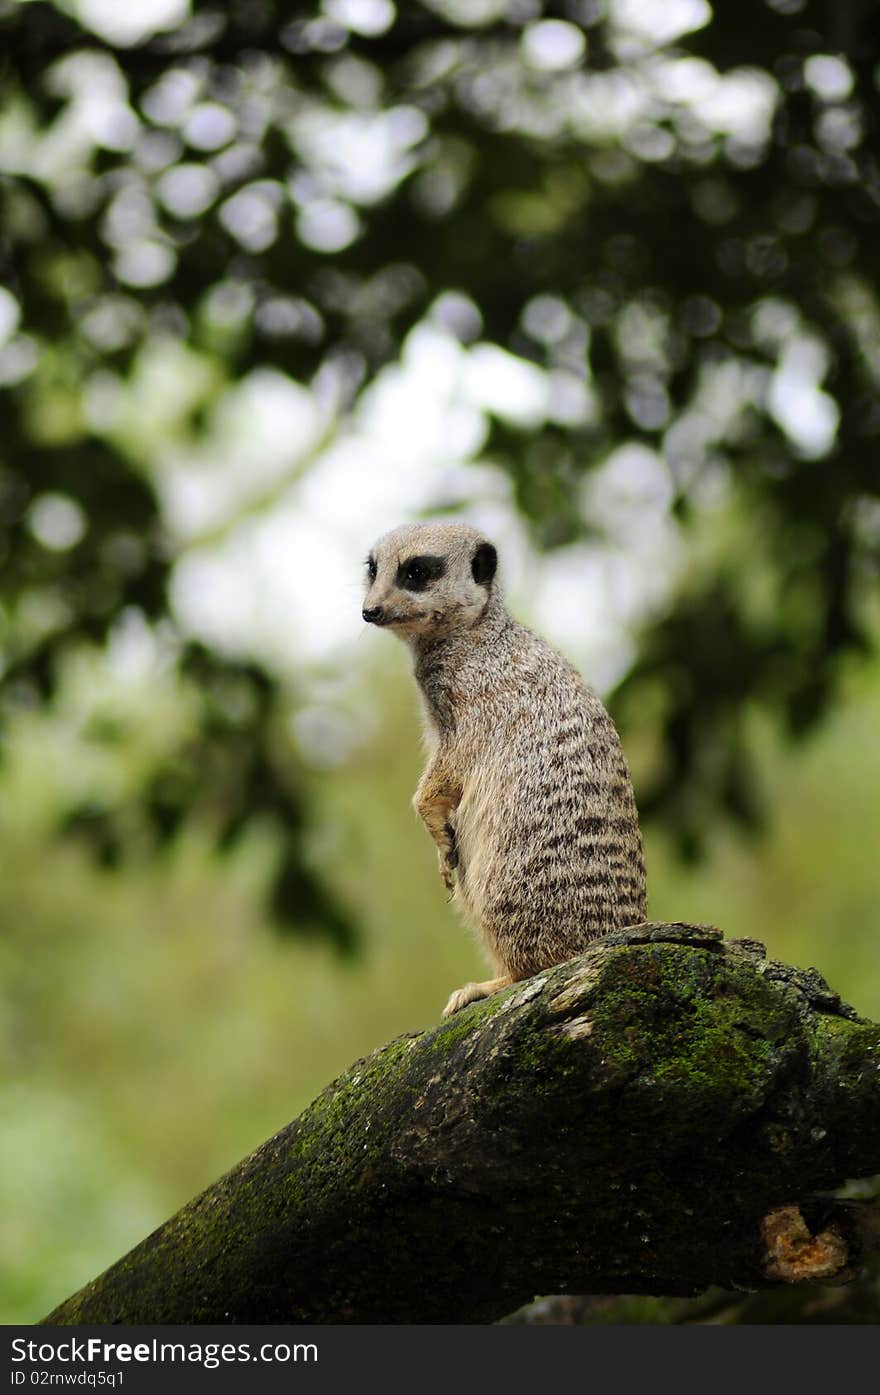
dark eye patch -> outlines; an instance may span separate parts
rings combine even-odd
[[[422,555],[409,558],[399,564],[396,577],[397,585],[404,589],[415,592],[425,590],[431,582],[443,576],[446,570],[446,563],[444,558],[437,556]]]
[[[368,577],[371,582],[375,580],[377,573],[377,565],[375,557],[370,553],[366,561],[366,568]]]

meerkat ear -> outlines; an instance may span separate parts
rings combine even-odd
[[[471,567],[474,581],[480,585],[488,585],[494,576],[497,568],[497,552],[494,546],[488,542],[482,542],[478,546],[472,558]]]

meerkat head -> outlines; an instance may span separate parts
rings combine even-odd
[[[403,639],[443,636],[461,628],[471,628],[482,618],[492,597],[497,560],[496,548],[476,529],[459,523],[431,523],[400,526],[381,537],[368,554],[366,566],[366,590],[362,614],[366,622],[390,628]]]

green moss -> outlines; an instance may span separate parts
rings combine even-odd
[[[445,1055],[452,1051],[461,1042],[471,1037],[480,1026],[493,1017],[504,1007],[507,1001],[520,985],[515,985],[485,999],[478,1000],[458,1012],[425,1035],[424,1042],[429,1049]]]

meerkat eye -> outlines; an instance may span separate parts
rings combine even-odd
[[[377,564],[375,559],[371,554],[367,559],[366,565],[367,575],[370,582],[375,581],[377,574]]]
[[[422,591],[433,581],[443,576],[446,568],[445,560],[441,557],[426,556],[412,557],[399,565],[397,576],[397,584],[403,588],[412,591]]]

